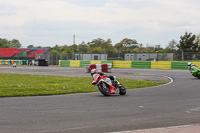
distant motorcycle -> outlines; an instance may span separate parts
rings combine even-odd
[[[188,64],[189,69],[193,76],[198,78],[199,80],[200,78],[200,68],[199,70],[198,66],[195,65],[190,62]]]
[[[120,95],[124,95],[126,94],[126,90],[124,86],[118,82],[119,83],[114,86],[112,85],[112,81],[107,76],[103,76],[99,74],[94,74],[93,77],[94,80],[93,80],[92,84],[98,88],[101,93],[105,96],[110,96],[112,94],[119,93]]]

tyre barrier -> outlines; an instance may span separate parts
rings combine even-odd
[[[86,64],[85,67],[85,72],[87,73],[91,73],[89,72],[93,69],[97,69],[98,72],[106,72],[111,73],[112,64]]]

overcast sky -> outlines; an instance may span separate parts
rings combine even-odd
[[[73,44],[73,35],[76,36],[75,41],[77,45],[83,41],[89,42],[94,39],[101,38],[105,40],[111,38],[113,45],[125,38],[136,39],[138,43],[153,45],[160,45],[164,48],[173,39],[178,42],[180,40],[180,36],[185,34],[186,31],[191,32],[196,35],[200,33],[200,7],[199,9],[200,1],[198,0],[0,0],[0,38],[5,38],[9,40],[16,39],[20,41],[23,47],[27,47],[28,45],[41,46],[54,46],[57,44],[61,46],[66,44],[69,45]]]

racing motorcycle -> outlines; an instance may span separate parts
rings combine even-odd
[[[101,93],[105,96],[111,96],[109,95],[119,93],[120,95],[124,95],[126,94],[126,90],[124,86],[117,81],[114,81],[115,83],[114,87],[111,80],[111,79],[106,76],[103,76],[99,74],[94,74],[93,77],[94,80],[93,80],[92,84],[98,88]]]
[[[198,77],[196,78],[200,79],[200,68],[199,70],[198,66],[192,64],[190,71],[194,77]]]

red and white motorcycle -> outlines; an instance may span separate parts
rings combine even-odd
[[[95,85],[104,96],[110,96],[112,94],[119,93],[120,95],[124,95],[126,94],[126,90],[124,86],[118,82],[115,86],[112,85],[112,81],[107,76],[103,76],[99,74],[94,74],[93,77],[94,80],[93,80],[92,84]]]

